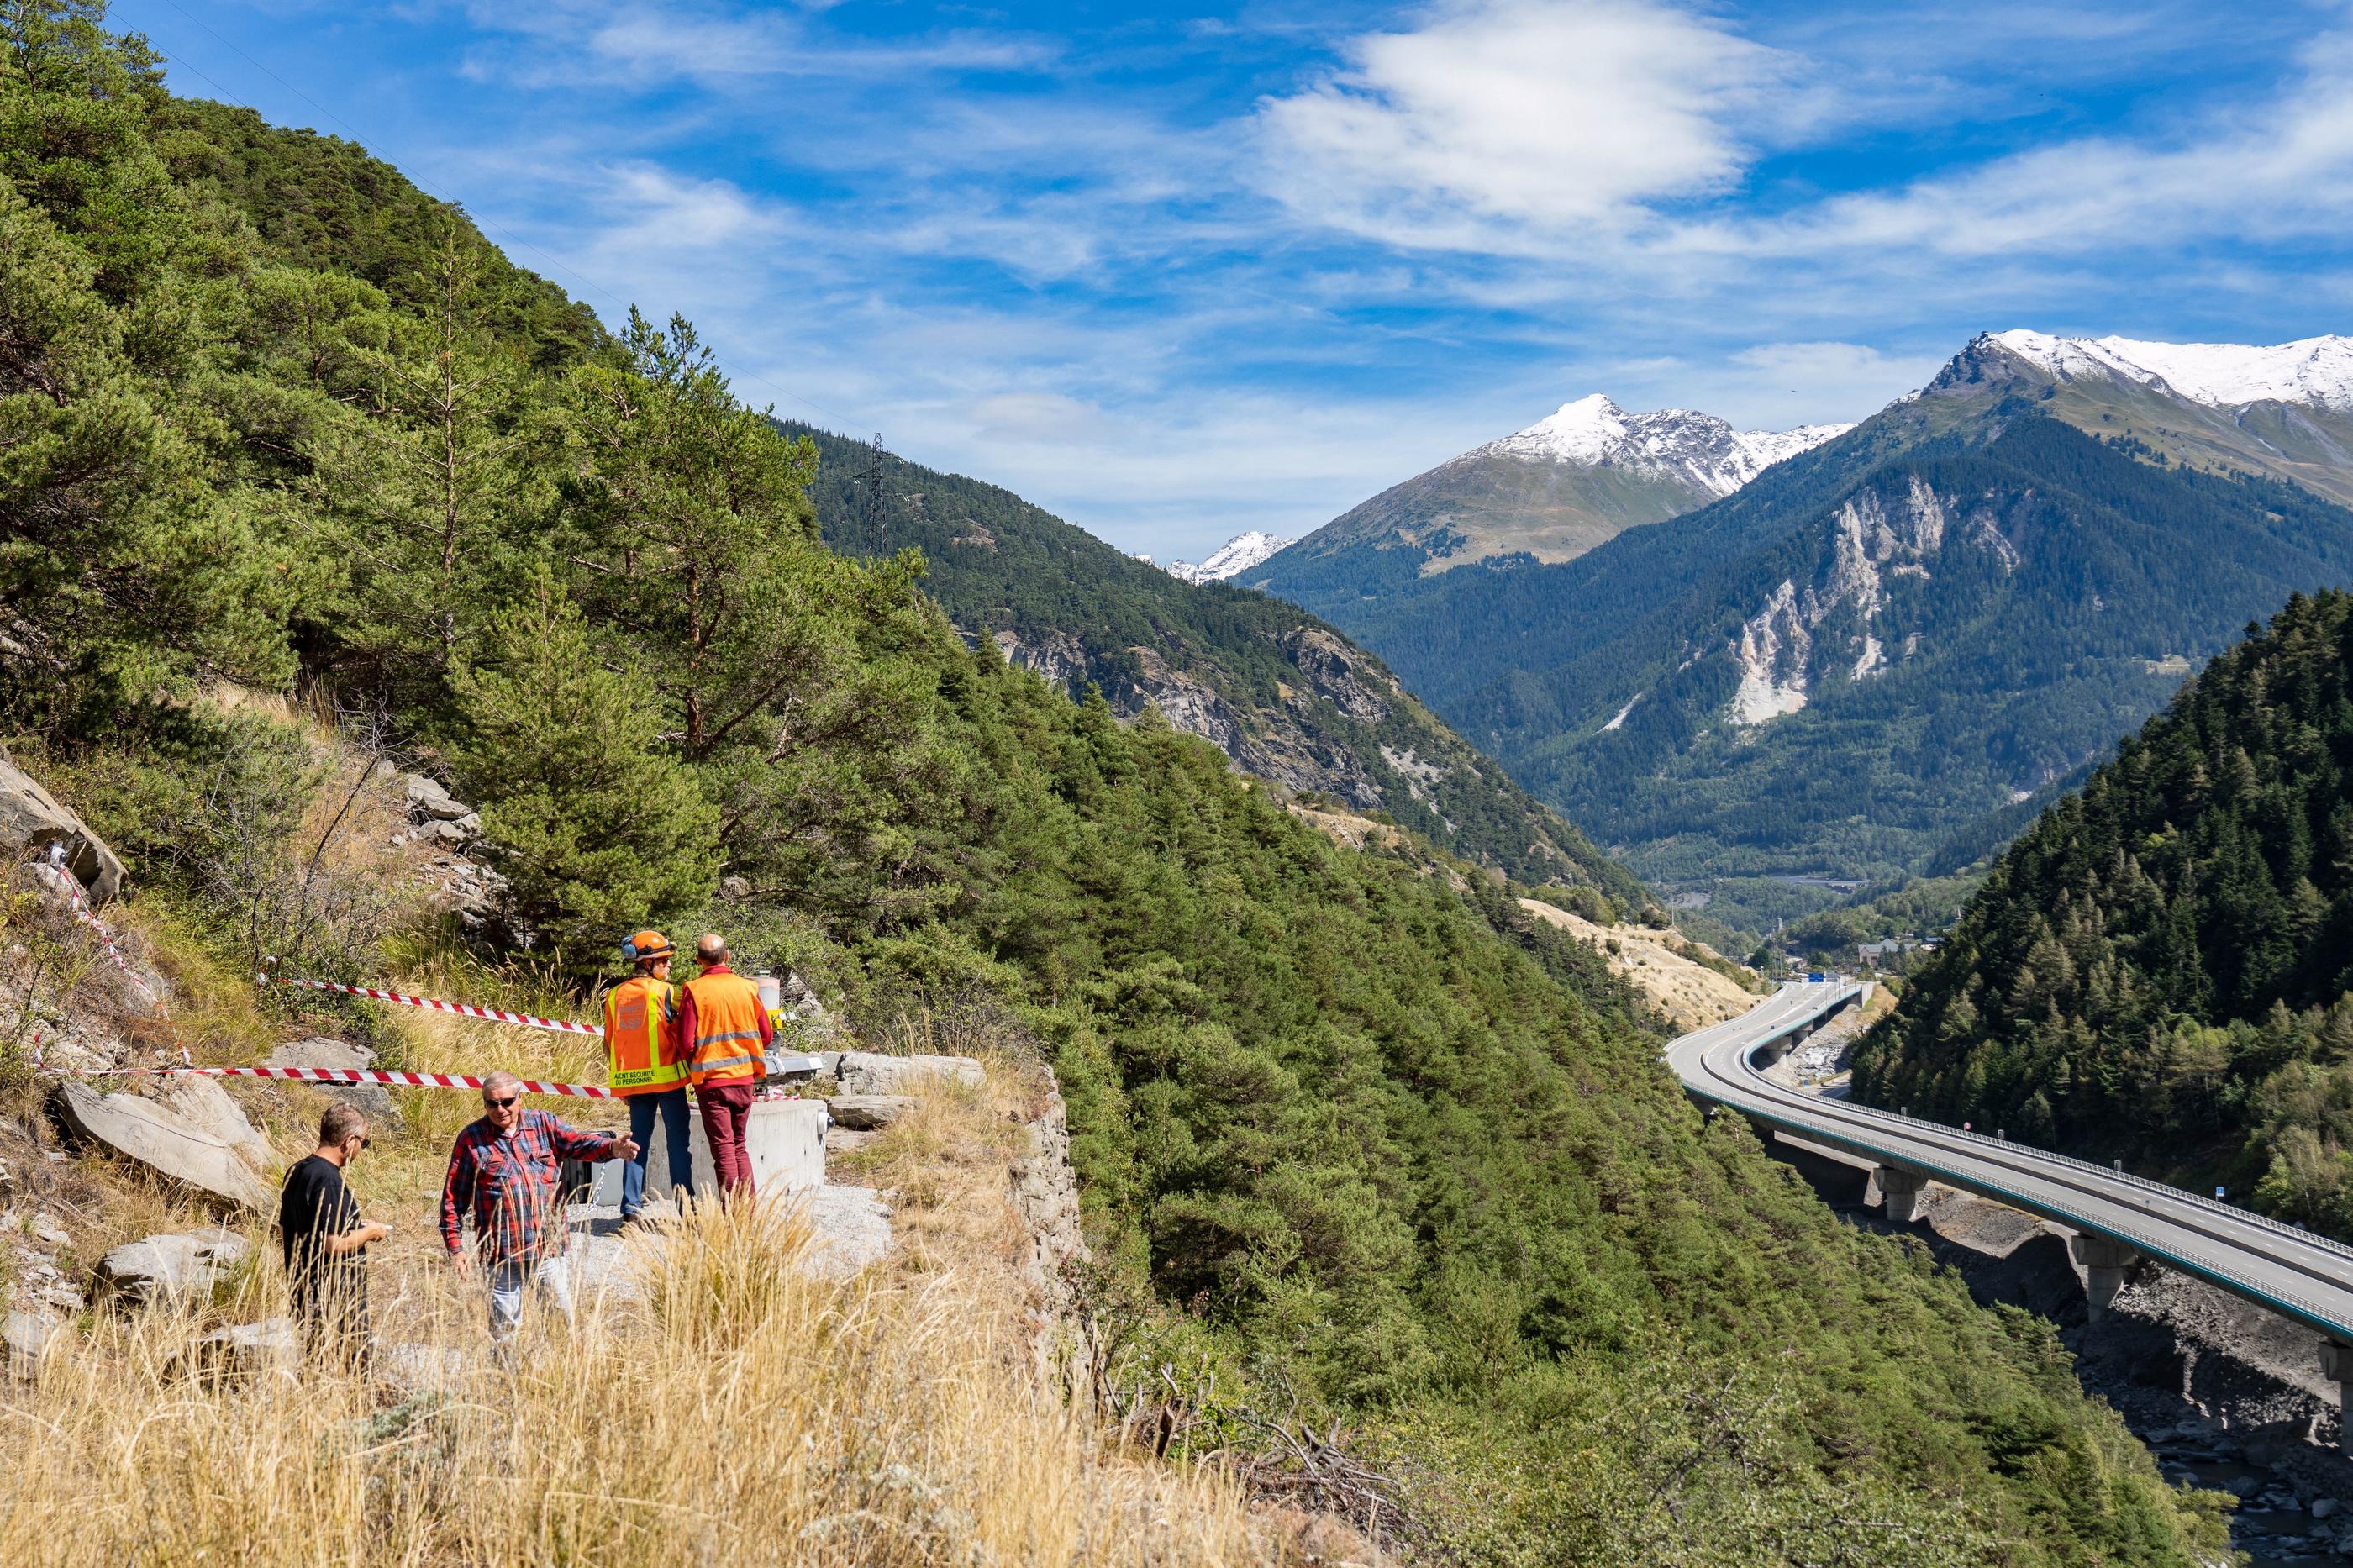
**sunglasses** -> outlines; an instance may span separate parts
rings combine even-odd
[[[517,1103],[519,1096],[510,1096],[502,1098],[491,1098],[486,1097],[484,1102],[486,1106],[496,1109],[504,1109],[512,1107]]]

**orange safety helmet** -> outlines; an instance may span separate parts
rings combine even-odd
[[[663,934],[656,931],[639,931],[620,944],[624,957],[636,962],[643,962],[674,956],[674,949]]]

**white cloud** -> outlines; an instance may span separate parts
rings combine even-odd
[[[1804,424],[1859,420],[1930,379],[1959,344],[1941,344],[1927,353],[1890,353],[1870,344],[1836,341],[1757,343],[1719,357],[1699,360],[1681,356],[1628,367],[1623,378],[1613,382],[1622,401],[1637,407],[1672,399],[1714,413],[1741,427],[1779,429]]]
[[[1259,110],[1266,188],[1304,216],[1368,237],[1451,247],[1518,249],[1531,235],[1557,237],[1620,221],[1650,204],[1715,195],[1735,187],[1754,154],[1756,136],[1795,111],[1795,62],[1707,17],[1639,0],[1456,0],[1412,31],[1366,34],[1345,44],[1349,66],[1295,94],[1267,100]]]
[[[478,78],[532,87],[596,85],[641,91],[683,79],[708,86],[783,78],[881,79],[926,72],[1037,70],[1051,62],[1058,51],[1048,41],[1023,34],[950,30],[890,44],[851,43],[819,32],[774,6],[662,4],[658,0],[559,0],[537,5],[474,2],[473,20],[481,32],[526,41],[473,52],[468,68]]]

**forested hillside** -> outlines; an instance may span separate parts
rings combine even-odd
[[[1168,1382],[1198,1447],[1264,1442],[1270,1423],[1339,1423],[1352,1449],[1387,1470],[1434,1555],[1464,1562],[2189,1563],[2219,1551],[2218,1521],[2165,1483],[2112,1413],[2082,1395],[2048,1324],[1981,1310],[1916,1247],[1840,1223],[1731,1117],[1704,1121],[1659,1066],[1660,1032],[1599,963],[1466,863],[1340,848],[1150,712],[1126,725],[957,635],[912,550],[860,562],[824,547],[807,489],[827,480],[818,450],[739,404],[687,324],[632,318],[610,337],[383,166],[343,144],[171,100],[138,44],[108,39],[92,7],[49,1],[0,15],[0,736],[127,853],[142,893],[230,968],[248,934],[228,924],[238,856],[286,857],[319,781],[276,766],[287,721],[240,692],[286,692],[441,772],[477,803],[508,906],[482,956],[585,984],[628,928],[725,929],[742,963],[797,965],[869,1036],[1036,1054],[1063,1083],[1099,1273],[1086,1284],[1128,1375]],[[381,959],[341,914],[272,943],[298,969],[351,977]]]
[[[815,446],[820,464],[811,492],[824,540],[843,553],[870,559],[912,546],[926,558],[926,589],[968,637],[989,639],[1006,658],[1077,696],[1092,682],[1124,719],[1154,705],[1176,726],[1219,744],[1244,772],[1391,820],[1458,854],[1531,882],[1594,887],[1628,915],[1656,908],[1632,877],[1443,725],[1369,654],[1294,606],[1226,584],[1185,584],[994,485],[923,468],[849,439],[789,422],[782,428]]]
[[[2353,1235],[2353,595],[2295,596],[2267,626],[2220,657],[2075,793],[2050,809],[2002,856],[1938,957],[1858,1052],[1858,1092],[1947,1120],[1971,1117],[2049,1146],[2124,1157],[2152,1170],[2224,1181],[2271,1212]]]

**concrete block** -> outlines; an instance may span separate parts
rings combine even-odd
[[[827,1118],[825,1102],[818,1100],[784,1100],[755,1102],[746,1132],[755,1189],[763,1193],[812,1190],[824,1184],[824,1132]],[[647,1199],[670,1198],[674,1191],[664,1133],[658,1121],[648,1152]],[[690,1121],[690,1146],[693,1185],[699,1193],[716,1194],[718,1187],[699,1110]],[[595,1165],[592,1203],[617,1205],[620,1202],[622,1163],[609,1160]]]
[[[2129,1244],[2094,1233],[2084,1232],[2072,1236],[2069,1247],[2073,1258],[2085,1270],[2087,1315],[2094,1321],[2104,1316],[2125,1284],[2128,1269],[2141,1256]]]
[[[1926,1177],[1899,1166],[1881,1165],[1874,1172],[1873,1181],[1883,1205],[1886,1218],[1893,1223],[1910,1224],[1919,1219],[1923,1194],[1927,1184]]]

